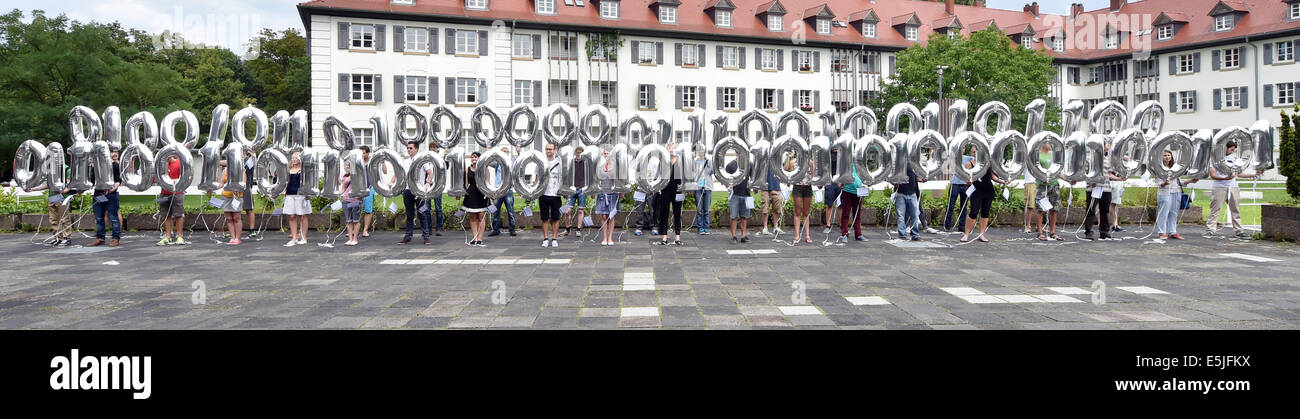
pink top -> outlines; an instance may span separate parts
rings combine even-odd
[[[361,199],[351,197],[351,188],[352,184],[350,176],[345,176],[343,180],[343,191],[342,198],[343,202],[360,203]]]

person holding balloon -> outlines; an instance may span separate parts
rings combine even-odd
[[[473,237],[469,244],[470,246],[485,247],[483,240],[483,234],[486,228],[486,221],[485,214],[490,203],[482,191],[478,188],[476,180],[478,175],[482,175],[477,172],[480,152],[473,152],[470,157],[470,162],[465,173],[465,187],[466,193],[463,199],[462,205],[468,216],[471,230]]]
[[[619,194],[612,192],[598,194],[595,210],[595,214],[601,217],[600,222],[600,228],[602,236],[601,246],[610,246],[614,245],[613,235],[615,227],[615,216],[619,209]],[[609,148],[605,148],[601,151],[603,156],[601,166],[597,167],[597,177],[601,191],[614,191],[617,174],[611,158]]]
[[[301,183],[301,175],[302,165],[300,152],[296,152],[291,155],[289,169],[289,178],[285,194],[282,212],[290,217],[290,240],[283,246],[288,247],[306,244],[306,237],[308,226],[308,217],[312,212],[310,203],[305,196],[298,194]]]

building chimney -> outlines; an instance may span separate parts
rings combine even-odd
[[[1071,12],[1070,14],[1072,18],[1079,15],[1084,12],[1084,6],[1080,3],[1075,3],[1071,5]]]
[[[1039,15],[1039,7],[1037,2],[1033,2],[1033,3],[1025,5],[1023,11],[1031,14],[1036,17]]]
[[[1125,0],[1110,0],[1110,9],[1112,12],[1117,11],[1123,6],[1125,5],[1127,1]]]
[[[955,0],[945,0],[945,12],[947,16],[951,16],[955,15]]]

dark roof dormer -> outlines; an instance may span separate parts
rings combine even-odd
[[[1219,1],[1211,10],[1208,15],[1214,18],[1212,27],[1212,31],[1217,32],[1223,32],[1230,31],[1235,28],[1237,23],[1245,14],[1249,13],[1248,9],[1243,3],[1232,1]]]
[[[859,34],[870,37],[875,37],[875,26],[880,20],[872,8],[862,11],[851,13],[847,19],[847,23]],[[864,28],[865,24],[871,26],[871,31],[867,32]]]
[[[715,25],[726,27],[731,27],[732,25],[731,21],[732,17],[731,14],[736,8],[734,4],[729,0],[709,0],[705,5],[703,10],[713,21]],[[725,13],[727,18],[725,22],[720,23],[718,19],[719,12]]]
[[[915,12],[909,13],[893,17],[891,20],[890,25],[896,27],[906,25],[913,25],[917,26],[921,25],[921,21]]]
[[[783,17],[787,14],[787,9],[782,6],[779,0],[775,0],[760,5],[756,7],[755,16],[771,31],[781,31],[784,27]]]
[[[1176,36],[1178,33],[1190,20],[1184,13],[1178,12],[1163,12],[1152,21],[1151,28],[1157,41],[1162,41],[1171,39]]]
[[[932,26],[935,31],[946,35],[954,33],[959,33],[964,27],[957,16],[951,16],[947,17],[941,18],[932,23]]]
[[[831,23],[835,16],[834,12],[829,8],[828,4],[823,4],[804,10],[803,19],[806,25],[815,29],[818,33],[825,34],[829,34],[833,25]],[[824,33],[822,30],[823,28],[827,30]],[[825,22],[824,26],[819,22]]]
[[[674,22],[664,22],[662,8],[676,8],[682,4],[679,0],[651,0],[649,3],[649,8],[654,12],[656,16],[659,16],[661,23],[676,23],[676,14],[673,15]]]

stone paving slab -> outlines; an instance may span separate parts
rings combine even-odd
[[[399,233],[379,231],[356,247],[284,246],[281,232],[235,247],[214,243],[201,232],[190,246],[155,247],[144,233],[129,234],[119,248],[52,248],[31,244],[29,235],[0,234],[4,274],[0,279],[0,329],[823,329],[1075,329],[1300,329],[1300,245],[1189,235],[1186,241],[1157,242],[1131,230],[1118,240],[1085,243],[1067,232],[1065,242],[1040,242],[1014,229],[991,229],[991,243],[959,243],[956,235],[925,235],[921,244],[889,243],[886,229],[870,226],[866,243],[792,245],[756,235],[749,245],[732,244],[724,231],[707,237],[686,233],[683,246],[660,247],[627,233],[616,247],[562,238],[559,248],[542,248],[537,230],[487,239],[487,247],[467,247],[457,231],[437,238],[433,244],[397,245]],[[1096,280],[1104,281],[1106,304],[1094,304],[1093,288]],[[196,281],[201,281],[207,300],[195,305]],[[325,235],[314,231],[309,240],[320,241]]]

